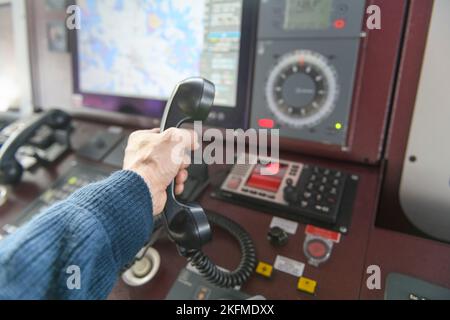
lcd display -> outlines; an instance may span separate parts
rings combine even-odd
[[[246,186],[257,189],[267,191],[274,192],[274,193],[278,191],[286,173],[288,166],[284,164],[272,164],[266,165],[258,164],[254,169],[247,182]],[[271,172],[271,175],[264,175],[262,171],[263,169],[267,170],[264,172]]]
[[[286,4],[286,8],[284,26],[285,30],[318,30],[329,29],[331,22],[331,16],[333,9],[333,4],[332,0],[287,0]]]

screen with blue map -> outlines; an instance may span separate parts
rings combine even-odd
[[[216,105],[228,107],[234,107],[236,103],[239,63],[239,57],[241,26],[242,0],[78,0],[81,11],[81,29],[77,31],[78,86],[80,93],[161,100],[167,100],[176,84],[189,77],[202,76],[214,82],[217,90]]]

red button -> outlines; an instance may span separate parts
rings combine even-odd
[[[260,127],[269,129],[273,129],[275,125],[274,121],[270,119],[260,119],[259,122],[258,121]]]
[[[339,19],[334,22],[334,27],[337,29],[344,29],[346,25],[346,21],[343,19]]]
[[[317,241],[311,241],[308,245],[308,251],[310,255],[314,258],[318,258],[317,259],[325,257],[327,253],[328,249],[324,242],[315,240]]]

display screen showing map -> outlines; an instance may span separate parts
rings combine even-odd
[[[215,82],[217,91],[215,104],[219,106],[234,107],[236,103],[241,28],[242,0],[197,0],[193,1],[179,0],[77,0],[81,10],[81,28],[77,33],[78,63],[78,85],[81,93],[161,100],[167,100],[176,84],[184,79],[194,76],[201,76]]]

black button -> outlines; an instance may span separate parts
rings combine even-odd
[[[318,211],[322,213],[323,213],[327,214],[331,212],[331,208],[327,206],[316,205],[315,208]]]
[[[322,206],[322,212],[326,213],[330,213],[331,212],[331,208],[328,206]]]
[[[287,232],[282,229],[278,227],[271,228],[268,234],[267,237],[269,241],[273,246],[277,246],[277,247],[286,245],[288,241],[288,236]]]
[[[328,203],[332,204],[336,204],[337,200],[336,198],[332,197],[328,197],[327,200]]]

